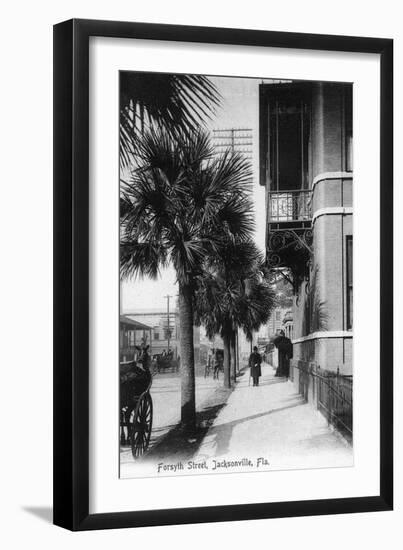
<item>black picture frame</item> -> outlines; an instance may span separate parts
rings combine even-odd
[[[393,208],[393,39],[319,35],[281,32],[74,19],[55,25],[54,30],[54,523],[70,530],[83,530],[239,520],[391,510],[393,505]],[[93,36],[300,49],[371,53],[379,54],[381,61],[380,95],[381,103],[380,140],[380,240],[381,244],[380,263],[380,372],[380,494],[354,498],[266,503],[94,514],[89,513],[89,207],[89,40]]]

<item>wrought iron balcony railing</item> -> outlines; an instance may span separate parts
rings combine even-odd
[[[298,221],[311,220],[311,190],[294,190],[292,191],[281,191],[269,192],[269,222],[281,222]]]

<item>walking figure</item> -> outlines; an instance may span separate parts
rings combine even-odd
[[[214,364],[213,379],[219,379],[219,373],[221,369],[222,371],[223,359],[223,355],[221,351],[222,350],[217,349],[215,353]]]
[[[261,364],[262,360],[261,356],[258,352],[257,346],[255,346],[252,353],[250,355],[249,359],[250,375],[253,379],[253,386],[259,386],[259,379],[261,375]]]
[[[205,378],[209,376],[211,371],[213,370],[214,356],[214,349],[213,349],[208,352],[208,354],[207,361],[205,367],[205,371],[204,376]]]
[[[280,377],[284,377],[288,379],[289,375],[290,367],[290,361],[293,357],[293,346],[291,340],[285,336],[284,330],[280,330],[278,336],[274,339],[274,344],[278,350],[278,367],[275,376]]]

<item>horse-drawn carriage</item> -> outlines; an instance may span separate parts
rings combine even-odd
[[[174,358],[172,354],[168,353],[167,355],[160,354],[154,356],[153,360],[154,368],[154,372],[160,373],[163,372],[179,372],[179,358]]]
[[[153,411],[153,405],[150,390],[152,383],[152,376],[149,363],[150,363],[146,348],[142,350],[138,348],[140,352],[136,358],[132,361],[120,363],[120,442],[122,446],[131,446],[132,455],[135,459],[143,455],[148,448],[150,441],[152,427]]]

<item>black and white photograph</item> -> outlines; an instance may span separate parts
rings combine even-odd
[[[116,367],[120,392],[116,422],[119,432],[119,475],[120,479],[151,477],[245,473],[326,468],[348,468],[354,465],[353,408],[354,369],[353,344],[353,83],[278,79],[275,75],[256,78],[130,71],[119,71],[119,119],[120,281],[119,349]]]
[[[394,152],[402,150],[403,34],[398,2],[386,0],[374,9],[362,0],[326,4],[311,0],[272,4],[255,0],[193,3],[182,0],[138,2],[21,0],[3,5],[2,167],[2,374],[1,547],[12,550],[40,546],[42,550],[88,549],[245,550],[252,546],[299,550],[397,549],[401,547],[403,479],[395,465],[403,462],[402,370],[398,364],[403,351],[402,329],[403,221],[402,161]]]

